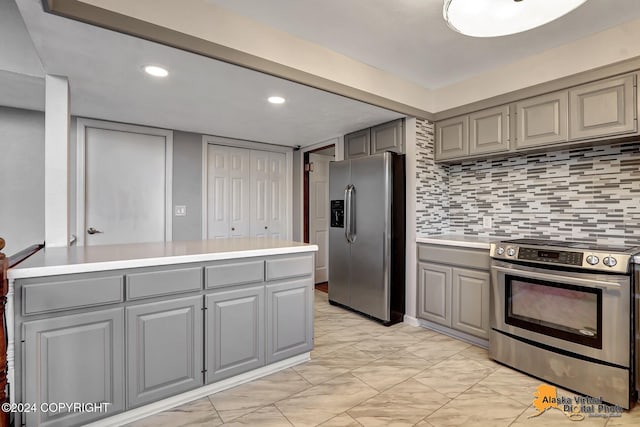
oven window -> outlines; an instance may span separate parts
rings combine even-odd
[[[515,326],[569,341],[600,349],[602,348],[602,290],[598,289],[549,282],[506,275],[505,282],[506,323]]]

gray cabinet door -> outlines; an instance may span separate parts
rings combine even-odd
[[[434,264],[418,263],[418,298],[417,317],[450,327],[451,327],[451,298],[452,268]]]
[[[404,153],[404,131],[403,120],[400,119],[371,128],[371,154],[378,154],[386,151],[390,151],[402,154]]]
[[[472,155],[508,151],[509,147],[509,105],[504,105],[497,107],[491,108],[476,112],[469,115],[469,154]]]
[[[355,158],[368,156],[370,153],[370,129],[368,128],[363,130],[351,133],[344,136],[345,156],[344,155],[345,160]]]
[[[461,157],[469,154],[469,116],[461,116],[437,122],[435,126],[436,130],[435,141],[436,146],[435,153],[435,160],[442,160]]]
[[[456,329],[484,339],[489,339],[489,311],[490,277],[489,272],[456,268],[453,269],[452,290],[452,327]]]
[[[205,303],[207,308],[205,315],[205,340],[206,384],[225,378],[229,377],[263,366],[265,362],[264,285],[231,289],[213,293],[206,296]]]
[[[23,401],[36,404],[38,409],[42,403],[77,402],[106,403],[107,409],[102,412],[48,412],[40,411],[24,413],[27,426],[67,427],[86,424],[97,419],[116,414],[124,410],[124,312],[122,308],[117,308],[89,313],[79,314],[23,323],[24,355],[24,388]]]
[[[266,285],[267,364],[310,351],[313,347],[313,280],[310,278],[298,280],[271,284]]]
[[[561,91],[527,99],[516,103],[517,130],[516,149],[520,149],[538,146],[564,142],[568,141],[568,91]]]
[[[569,91],[570,109],[570,118],[569,135],[571,139],[590,138],[635,132],[637,128],[636,119],[636,104],[634,82],[635,75],[627,75],[620,77],[601,81],[577,87]]]
[[[128,408],[148,403],[195,388],[203,384],[203,317],[202,312],[203,296],[194,296],[168,301],[156,302],[128,307],[126,311],[128,352],[127,363]]]

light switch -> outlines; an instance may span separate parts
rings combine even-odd
[[[175,208],[175,216],[186,216],[186,206],[184,205],[176,205]]]

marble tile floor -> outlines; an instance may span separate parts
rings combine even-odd
[[[311,361],[135,422],[130,427],[167,426],[320,426],[350,427],[365,426],[408,426],[431,427],[468,426],[542,426],[611,427],[640,426],[640,405],[619,417],[586,417],[581,421],[572,421],[560,410],[550,409],[538,416],[533,403],[533,394],[542,382],[490,361],[485,350],[426,329],[400,324],[387,328],[363,317],[328,304],[326,293],[315,291],[315,345]],[[571,396],[575,394],[558,390],[558,395]]]

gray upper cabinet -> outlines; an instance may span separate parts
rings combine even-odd
[[[469,153],[469,116],[462,116],[441,121],[435,124],[436,133],[435,144],[435,160],[443,160],[467,156]]]
[[[469,115],[469,154],[473,155],[508,151],[509,147],[509,106],[505,105],[476,112]]]
[[[386,151],[390,151],[403,154],[405,149],[404,136],[404,119],[397,120],[348,134],[344,136],[345,156],[345,160],[376,154],[382,153]]]
[[[199,295],[191,297],[132,306],[126,309],[127,330],[128,408],[156,401],[203,385],[202,367],[203,363],[203,317],[202,313],[203,297]]]
[[[351,159],[370,155],[370,129],[365,129],[360,131],[355,132],[345,135],[344,139],[345,153],[345,159]]]
[[[561,91],[532,98],[516,103],[517,132],[516,145],[516,149],[524,149],[532,147],[565,142],[568,141],[568,91]]]
[[[111,309],[23,323],[24,353],[24,364],[23,371],[25,383],[22,401],[36,404],[38,409],[42,403],[63,402],[85,402],[108,403],[108,410],[101,412],[69,412],[63,413],[38,411],[25,413],[27,426],[67,427],[86,424],[97,419],[116,414],[124,409],[125,392],[124,387],[124,312],[122,308]]]
[[[378,154],[386,151],[390,151],[402,154],[404,151],[404,123],[402,119],[400,119],[371,128],[371,148],[370,150],[371,154]]]
[[[310,351],[313,347],[313,280],[309,278],[299,280],[268,284],[266,288],[267,349],[267,363],[271,363],[291,357],[295,355]]]
[[[636,117],[636,103],[634,83],[635,75],[627,75],[621,77],[609,79],[577,87],[569,91],[570,107],[570,138],[591,138],[635,132],[637,128]]]
[[[490,312],[489,314],[490,273],[485,271],[481,271],[458,268],[454,268],[452,279],[452,321],[451,326],[455,329],[462,331],[481,338],[488,339]]]
[[[250,287],[230,288],[223,291],[218,291],[206,296],[205,338],[206,384],[236,375],[265,365],[264,291],[264,285]]]
[[[452,268],[433,264],[418,263],[418,317],[446,326],[451,327],[451,304]]]

